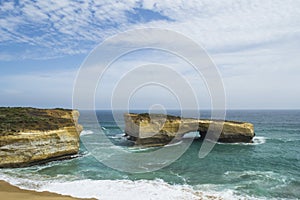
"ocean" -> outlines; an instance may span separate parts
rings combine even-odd
[[[198,157],[199,149],[203,141],[195,140],[179,159],[159,170],[141,173],[124,172],[113,169],[98,161],[85,146],[86,142],[81,142],[80,156],[70,160],[54,161],[46,164],[33,166],[25,168],[7,169],[0,169],[0,179],[4,180],[21,188],[39,191],[49,191],[84,198],[92,197],[103,200],[110,199],[219,199],[300,199],[300,110],[228,110],[226,116],[227,120],[247,121],[254,124],[256,136],[253,143],[249,144],[236,143],[232,144],[217,143],[209,154],[203,158]],[[81,135],[81,139],[85,141],[96,141],[98,133],[102,130],[116,147],[137,154],[141,152],[155,151],[159,148],[142,148],[132,147],[132,144],[123,137],[124,129],[119,127],[115,121],[122,121],[122,117],[115,120],[112,115],[111,111],[96,111],[101,128],[91,120],[92,113],[88,111],[82,111],[79,121],[83,126],[84,130]],[[99,148],[98,153],[113,156],[114,151],[104,143],[98,140]],[[210,111],[201,111],[201,118],[210,118]],[[126,157],[115,161],[121,167]],[[170,110],[169,114],[179,115],[180,111]]]

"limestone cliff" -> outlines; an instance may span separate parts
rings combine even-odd
[[[31,165],[37,163],[64,158],[78,153],[79,147],[79,138],[82,127],[77,123],[79,115],[79,112],[74,110],[58,109],[46,109],[24,108],[0,108],[0,167],[19,167]]]
[[[135,144],[139,145],[156,146],[161,146],[169,143],[173,138],[180,140],[186,133],[191,132],[199,132],[201,138],[204,139],[210,126],[211,134],[206,139],[216,139],[220,142],[226,142],[230,143],[235,142],[251,142],[254,135],[254,128],[253,124],[244,122],[228,121],[223,122],[215,120],[196,119],[190,118],[182,118],[169,115],[153,114],[150,115],[146,113],[140,114],[134,114],[124,114],[125,124],[125,132],[129,139],[135,141]],[[218,128],[220,124],[223,125],[220,136],[214,135]]]

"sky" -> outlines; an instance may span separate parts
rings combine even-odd
[[[92,50],[108,38],[128,30],[146,28],[161,28],[177,32],[191,39],[205,49],[207,53],[216,66],[218,70],[224,86],[227,109],[300,109],[300,94],[299,90],[300,70],[300,1],[296,0],[251,0],[221,0],[217,1],[205,0],[175,0],[163,1],[151,0],[145,1],[125,0],[55,1],[39,1],[35,0],[11,1],[0,0],[0,106],[66,107],[71,108],[74,88],[78,71]],[[112,86],[105,87],[121,76],[120,72],[125,72],[128,66],[155,62],[175,66],[183,77],[188,78],[196,91],[201,108],[209,108],[211,103],[210,94],[203,81],[193,82],[194,72],[188,70],[189,66],[176,58],[156,51],[143,51],[121,59],[112,68],[98,88],[96,100],[96,107],[100,109],[109,108]],[[170,92],[155,86],[151,86],[142,91],[133,93],[130,103],[131,108],[148,108],[158,103],[171,108],[178,108],[178,102]]]

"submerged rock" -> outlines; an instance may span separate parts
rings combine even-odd
[[[79,149],[79,137],[82,130],[82,126],[78,124],[79,112],[75,110],[59,109],[46,109],[24,108],[2,108],[0,110],[0,167],[22,167],[53,160],[69,158],[78,153]]]
[[[253,124],[244,122],[211,120],[202,119],[184,118],[169,115],[157,114],[153,114],[149,115],[148,113],[138,114],[128,113],[124,114],[125,124],[125,133],[130,140],[134,141],[136,145],[157,146],[162,146],[167,144],[174,140],[181,140],[184,135],[189,132],[199,132],[200,138],[202,139],[206,138],[215,141],[227,143],[243,142],[247,143],[252,142],[252,138],[254,137],[254,128]]]

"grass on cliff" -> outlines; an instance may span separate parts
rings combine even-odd
[[[19,132],[34,130],[39,131],[43,131],[56,130],[62,127],[69,126],[73,126],[74,124],[71,114],[71,110],[61,109],[60,108],[54,109],[38,109],[34,108],[12,107],[14,108],[6,107],[0,107],[0,136],[6,135],[10,135],[15,134]]]

